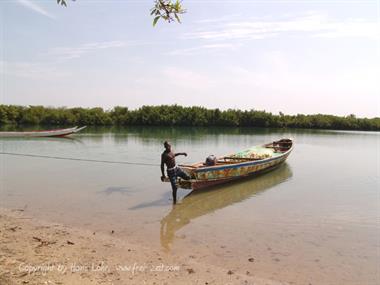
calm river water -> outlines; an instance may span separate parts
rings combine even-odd
[[[253,129],[159,128],[136,127],[132,128],[90,128],[70,139],[0,139],[0,152],[96,160],[145,163],[154,165],[135,165],[46,158],[0,154],[0,206],[8,208],[25,208],[27,213],[43,219],[104,232],[114,231],[119,237],[173,254],[197,256],[201,261],[240,271],[295,284],[380,284],[380,134],[367,132],[316,131]],[[179,205],[172,207],[170,184],[160,182],[160,155],[163,149],[162,142],[166,139],[171,141],[176,152],[188,152],[188,157],[178,157],[178,163],[198,162],[210,154],[221,155],[284,137],[293,137],[296,147],[283,167],[253,179],[190,195],[188,190],[179,190]],[[255,257],[255,263],[246,262],[249,257]]]

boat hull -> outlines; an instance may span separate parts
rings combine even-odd
[[[178,186],[182,188],[197,190],[231,182],[253,176],[257,174],[272,170],[284,163],[291,152],[293,148],[293,144],[291,140],[287,139],[291,143],[288,149],[279,151],[271,148],[269,144],[253,148],[245,152],[244,156],[228,156],[223,158],[230,159],[237,159],[240,161],[235,163],[227,162],[223,163],[220,159],[218,163],[212,166],[202,166],[199,163],[194,165],[186,166],[187,165],[180,167],[189,174],[193,178],[187,181],[181,180],[178,181]],[[266,158],[252,158],[247,156],[252,155],[252,149],[256,152],[260,152]]]
[[[258,175],[260,175],[273,170],[277,168],[282,165],[285,161],[285,160],[282,161],[276,164],[263,169],[248,173],[248,174],[237,177],[225,178],[226,179],[207,180],[203,181],[201,180],[195,181],[191,183],[191,189],[196,190],[200,190],[202,189],[220,185],[231,183],[245,179],[249,179],[253,178]]]
[[[21,132],[0,132],[0,137],[13,137],[11,138],[18,137],[62,137],[70,135],[78,132],[85,128],[86,127],[83,127],[79,128],[75,127],[73,128],[60,129],[52,130],[37,131]]]

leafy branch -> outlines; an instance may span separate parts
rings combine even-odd
[[[154,2],[154,6],[151,10],[151,15],[154,16],[153,22],[153,26],[155,26],[160,18],[170,23],[171,22],[176,21],[181,24],[181,21],[179,15],[186,13],[186,11],[182,6],[181,1],[177,0],[173,1],[174,0],[155,0]],[[67,7],[67,0],[57,0],[57,4],[60,5]],[[74,1],[76,0],[71,0]]]
[[[66,0],[57,0],[57,4],[67,7],[67,5]],[[71,0],[74,1],[76,0]]]
[[[187,11],[182,7],[181,1],[177,0],[174,2],[171,0],[155,0],[155,5],[151,10],[151,15],[155,17],[153,21],[153,26],[157,25],[157,21],[161,18],[169,23],[173,21],[178,21],[178,23],[182,23],[178,15],[183,14]]]

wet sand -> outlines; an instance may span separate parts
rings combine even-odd
[[[195,256],[178,256],[158,251],[114,237],[114,233],[104,234],[35,219],[29,216],[20,209],[0,209],[0,284],[90,284],[269,284],[288,284],[273,280],[265,279],[252,275],[249,271],[241,272],[239,270],[203,263]],[[253,257],[246,263],[254,263]]]

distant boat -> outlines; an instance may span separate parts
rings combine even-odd
[[[63,137],[72,134],[77,133],[87,127],[85,126],[79,128],[77,127],[63,129],[45,130],[39,131],[35,131],[15,132],[16,131],[10,132],[0,132],[0,137]]]
[[[178,179],[178,186],[182,188],[195,190],[203,188],[217,185],[252,176],[256,174],[271,170],[282,164],[287,158],[293,149],[293,143],[292,139],[286,138],[259,146],[255,146],[249,149],[233,154],[217,158],[206,159],[206,163],[201,162],[190,165],[180,165],[180,167],[190,175],[192,179],[185,181],[187,180]]]

